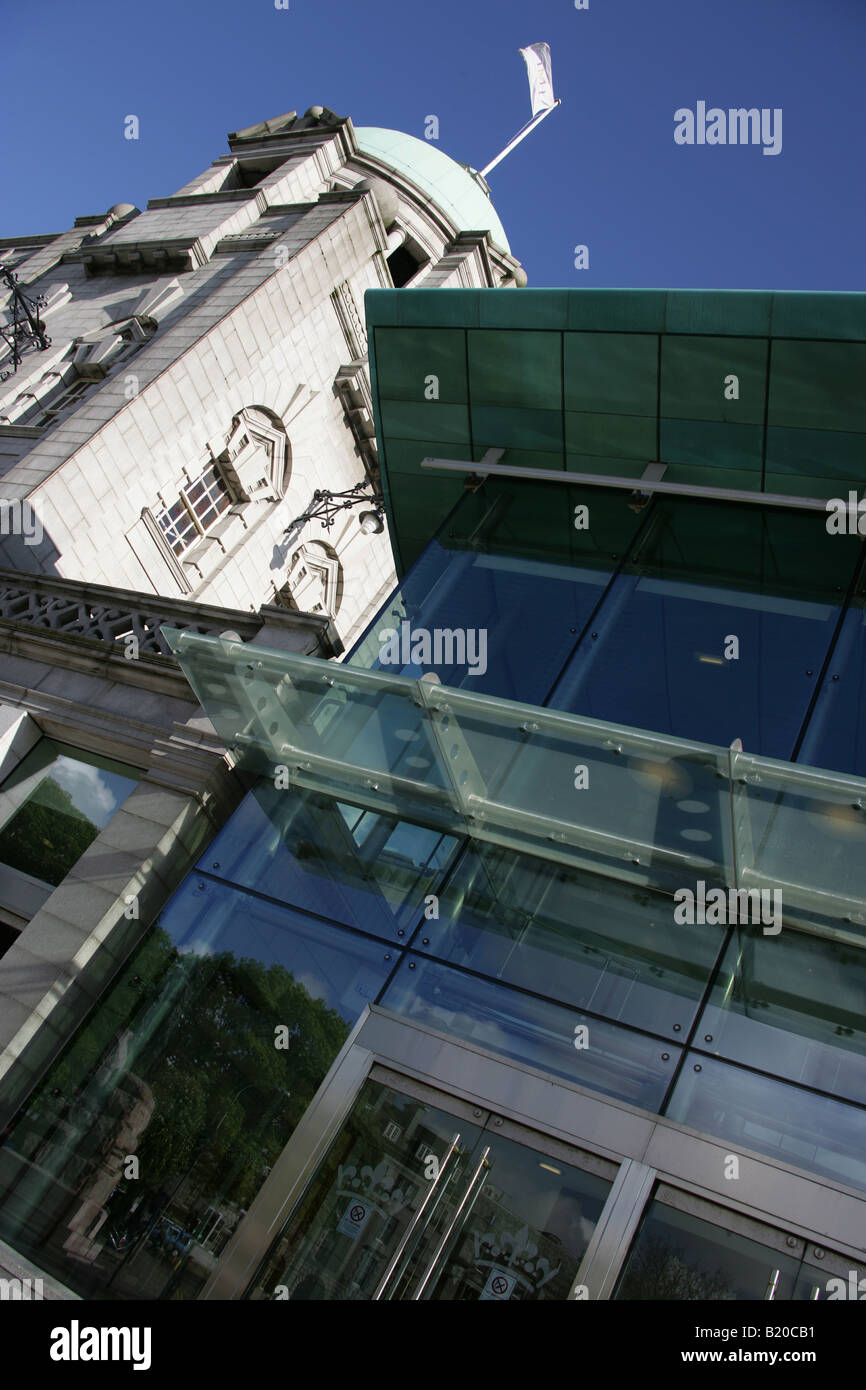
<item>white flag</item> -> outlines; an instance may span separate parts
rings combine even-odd
[[[553,89],[550,49],[548,43],[537,43],[519,50],[525,61],[529,78],[533,118],[541,111],[550,110],[555,104]]]

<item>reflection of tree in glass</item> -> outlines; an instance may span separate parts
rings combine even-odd
[[[30,1156],[50,1141],[56,1175],[73,1188],[86,1179],[110,1148],[128,1107],[129,1081],[151,1088],[153,1112],[138,1149],[141,1179],[129,1187],[171,1190],[194,1168],[198,1190],[210,1185],[241,1206],[249,1201],[311,1099],[349,1031],[339,1012],[312,998],[284,966],[237,958],[230,951],[201,956],[181,955],[166,932],[158,927],[146,939],[58,1062],[52,1068],[8,1139],[18,1152]],[[287,1025],[291,1036],[288,1051],[274,1047],[275,1025]]]
[[[0,834],[0,859],[16,869],[53,885],[58,885],[98,834],[97,826],[75,808],[70,793],[50,778],[45,778],[32,796],[14,815]]]
[[[682,1250],[674,1250],[665,1238],[644,1235],[629,1261],[624,1276],[616,1295],[617,1299],[629,1300],[682,1301],[721,1301],[734,1300],[737,1296],[724,1273],[719,1269],[712,1275],[687,1264],[688,1255]]]
[[[349,1031],[340,1013],[310,995],[282,965],[237,958],[230,952],[184,959],[179,967],[187,977],[145,1076],[155,1095],[155,1114],[142,1143],[141,1161],[152,1181],[166,1183],[196,1164],[197,1185],[222,1187],[231,1168],[231,1200],[244,1206],[254,1195],[262,1181],[262,1168],[274,1161],[303,1113]],[[288,1051],[275,1048],[275,1025],[287,1025],[291,1037]]]

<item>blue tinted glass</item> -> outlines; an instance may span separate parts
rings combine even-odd
[[[161,925],[182,958],[204,960],[227,953],[239,962],[258,961],[281,976],[288,970],[297,986],[314,1000],[335,1011],[348,1023],[353,1023],[367,1002],[376,996],[390,969],[384,946],[285,907],[279,906],[212,880],[189,876],[161,918]]]
[[[194,1299],[298,1123],[362,1009],[377,995],[391,966],[385,945],[192,874],[48,1073],[0,1145],[0,1191],[15,1190],[15,1202],[0,1206],[0,1236],[87,1297]],[[135,1154],[141,1172],[127,1176],[122,1156]]]
[[[445,685],[541,704],[609,580],[609,572],[602,569],[577,569],[564,564],[516,557],[448,552],[434,542],[429,546],[361,646],[352,655],[351,664],[416,677],[433,670]],[[435,632],[460,634],[457,638],[440,636],[437,653]],[[424,633],[430,633],[430,653],[424,652]],[[397,644],[389,651],[390,632],[397,634]]]
[[[449,859],[456,841],[436,831],[328,800],[279,789],[263,781],[244,801],[198,862],[200,870],[388,940],[410,928],[424,911],[424,899]]]
[[[757,1058],[762,1070],[856,1102],[866,1098],[866,1030],[863,1018],[863,1003],[866,998],[866,952],[859,946],[811,936],[785,928],[777,937],[742,931],[732,940],[699,1025],[699,1036],[712,1038],[706,1049],[724,1058],[754,1064]]]
[[[824,1175],[849,1186],[866,1189],[866,1160],[864,1156],[865,1110],[690,1053],[666,1111],[668,1118],[716,1136],[732,1144],[772,1156],[780,1161]]]
[[[826,655],[858,552],[851,538],[828,536],[821,516],[760,513],[757,508],[709,507],[704,502],[654,502],[647,529],[622,574],[614,582],[548,702],[570,712],[724,746],[740,737],[745,747],[769,757],[790,758],[814,691],[815,676]],[[809,554],[808,582],[803,571],[803,556]]]
[[[671,897],[580,872],[489,845],[472,844],[439,896],[439,920],[424,920],[413,944],[425,952],[578,1008],[674,1038],[686,1036],[724,939],[723,928],[709,925],[696,929],[675,924]]]
[[[594,489],[589,499],[584,488],[496,480],[465,494],[350,656],[352,665],[416,676],[433,670],[446,685],[533,703],[543,703],[642,520],[624,504],[622,495]],[[435,643],[436,632],[461,634],[456,643],[450,638],[428,654],[423,648],[423,632]],[[478,659],[478,642],[484,640],[484,660]],[[387,647],[391,631],[397,636],[397,646]]]
[[[866,607],[861,600],[850,607],[846,615],[798,755],[798,761],[821,768],[849,773],[862,777],[866,776],[866,719],[862,716],[866,705]]]
[[[739,737],[747,747],[768,757],[790,758],[814,688],[814,679],[805,672],[820,670],[838,613],[831,605],[755,595],[733,595],[712,587],[620,576],[594,622],[600,638],[589,645],[584,640],[549,701],[553,708],[724,746]],[[726,644],[732,635],[739,642],[739,657],[725,659]]]
[[[383,998],[383,1007],[479,1046],[564,1077],[581,1086],[607,1094],[649,1111],[658,1111],[680,1050],[638,1033],[634,1033],[522,993],[410,955],[401,966]],[[576,1031],[586,1026],[587,1035]]]

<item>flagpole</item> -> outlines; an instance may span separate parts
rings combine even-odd
[[[538,113],[531,120],[487,166],[479,171],[482,177],[486,176],[496,166],[547,116],[557,107],[561,104],[561,99],[557,99],[553,105]]]

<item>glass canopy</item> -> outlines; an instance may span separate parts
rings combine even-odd
[[[669,892],[679,889],[777,890],[785,921],[852,944],[862,942],[866,916],[866,780],[719,748],[443,686],[434,681],[369,671],[220,638],[169,630],[166,635],[208,717],[237,762],[284,790],[309,789],[361,807]],[[683,829],[683,813],[694,813],[695,826]]]

